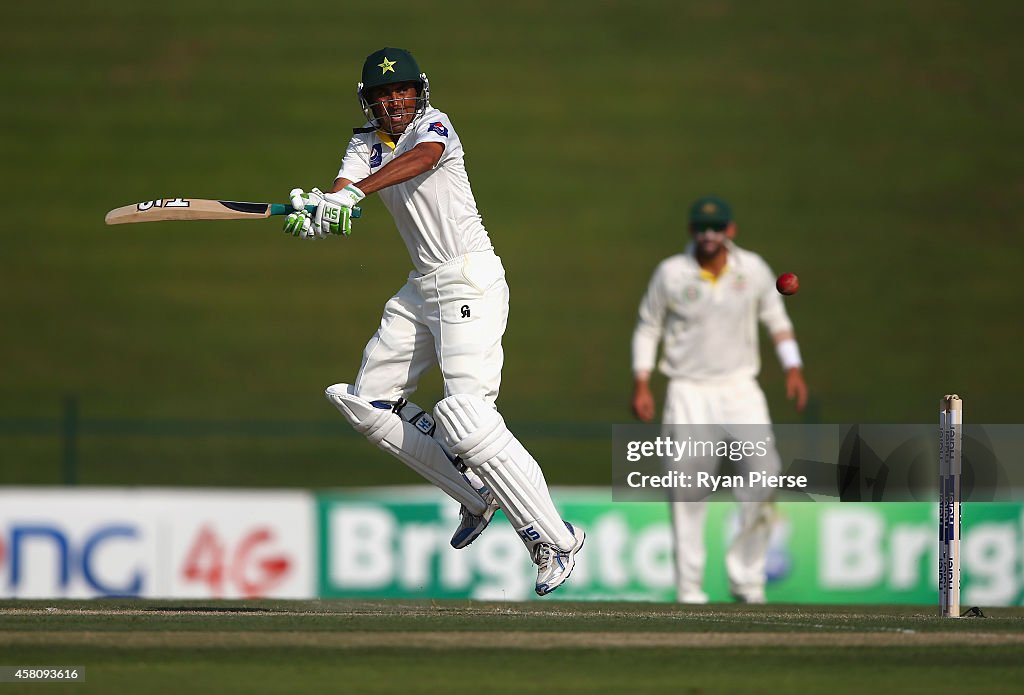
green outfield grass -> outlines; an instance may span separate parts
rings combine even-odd
[[[58,420],[64,395],[76,394],[83,421],[79,479],[98,483],[346,484],[351,467],[368,462],[375,475],[355,474],[350,482],[386,483],[401,476],[385,455],[340,436],[307,441],[305,426],[346,425],[321,396],[325,385],[351,379],[385,302],[411,266],[381,202],[370,199],[351,239],[311,243],[283,237],[277,222],[169,223],[106,228],[101,221],[108,208],[173,195],[280,201],[291,187],[330,184],[352,127],[361,123],[353,87],[363,57],[384,43],[411,47],[430,76],[434,103],[454,116],[485,223],[508,270],[513,297],[500,408],[512,425],[600,426],[629,420],[629,340],[637,304],[654,265],[682,247],[685,207],[697,196],[714,191],[734,202],[741,243],[762,253],[776,270],[798,272],[804,289],[786,301],[798,330],[819,420],[827,422],[931,422],[939,395],[958,390],[971,422],[1022,422],[1020,236],[1024,205],[1018,134],[1024,118],[1019,2],[772,2],[521,2],[510,4],[394,2],[369,6],[259,0],[215,6],[193,0],[160,5],[114,0],[89,4],[59,1],[6,7],[0,35],[7,59],[0,64],[0,181],[7,193],[0,245],[0,483],[51,483],[61,480],[59,434],[18,430],[25,417]],[[567,434],[558,446],[524,437],[553,483],[604,483],[607,450]],[[290,439],[213,434],[205,438],[145,434],[153,423],[266,421],[293,430]],[[777,421],[800,421],[783,398],[780,369],[767,349],[763,379]],[[441,386],[435,374],[422,384],[420,401],[435,402]],[[103,429],[110,420],[126,424],[126,433]]]
[[[864,606],[852,607],[631,604],[419,602],[155,601],[5,601],[0,601],[0,665],[82,666],[87,674],[85,684],[47,687],[65,692],[105,692],[131,690],[151,692],[446,692],[484,689],[488,692],[689,692],[862,693],[866,689],[907,692],[1014,692],[1024,671],[1024,609],[993,609],[986,619],[943,620],[920,607]]]

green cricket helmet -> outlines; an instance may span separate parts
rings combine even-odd
[[[368,120],[375,128],[390,132],[389,128],[374,114],[367,96],[372,88],[403,82],[412,82],[417,83],[416,116],[422,114],[429,103],[429,83],[426,74],[420,71],[418,64],[410,52],[400,48],[385,47],[367,56],[362,67],[361,80],[356,88],[361,107]]]

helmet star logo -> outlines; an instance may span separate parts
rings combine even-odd
[[[391,61],[385,57],[383,63],[377,65],[382,68],[382,75],[389,71],[393,73],[395,72],[394,67],[397,61]]]

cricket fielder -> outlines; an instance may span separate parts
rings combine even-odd
[[[309,240],[351,232],[351,209],[367,195],[378,192],[407,248],[414,268],[407,281],[385,305],[379,328],[365,347],[360,368],[352,384],[340,383],[327,387],[326,396],[359,432],[461,503],[461,521],[450,543],[462,549],[480,535],[499,506],[513,524],[538,568],[536,593],[543,596],[560,586],[569,575],[584,541],[584,531],[562,520],[551,499],[540,466],[508,429],[495,407],[503,361],[501,340],[507,325],[509,293],[504,270],[478,212],[466,170],[462,143],[448,115],[430,105],[428,80],[409,51],[386,47],[366,57],[357,93],[367,123],[354,131],[330,191],[292,189],[291,199],[296,211],[286,219],[285,231]],[[409,401],[426,369],[439,365],[444,379],[444,398],[429,412]],[[317,205],[315,214],[304,211],[306,204]]]
[[[772,271],[761,257],[732,243],[737,230],[729,204],[713,195],[696,201],[690,210],[689,229],[692,240],[683,253],[669,257],[656,268],[639,308],[639,316],[632,339],[632,366],[634,374],[633,412],[643,422],[653,419],[655,406],[649,383],[660,342],[663,346],[659,368],[669,379],[663,416],[664,432],[672,437],[674,425],[747,425],[731,429],[738,437],[760,432],[758,439],[771,439],[767,402],[756,380],[760,367],[757,325],[759,319],[769,330],[786,375],[787,394],[802,411],[807,395],[799,349]],[[737,489],[739,529],[727,552],[726,567],[732,595],[741,602],[763,603],[765,599],[765,564],[772,519],[771,494],[763,490]],[[708,599],[702,588],[706,554],[703,540],[707,490],[672,488],[671,505],[678,601],[686,603],[706,603]],[[780,473],[781,464],[774,444],[768,445],[765,456],[754,456],[736,462],[737,473],[762,469],[771,475]],[[718,458],[696,458],[685,462],[695,470],[717,471]]]

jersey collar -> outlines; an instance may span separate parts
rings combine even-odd
[[[396,149],[396,142],[392,139],[391,135],[386,132],[382,130],[377,130],[376,133],[377,137],[381,140],[382,143],[386,145],[392,150]]]
[[[698,278],[703,281],[715,284],[722,279],[725,275],[733,270],[735,266],[737,258],[732,240],[727,239],[724,243],[728,251],[726,263],[720,275],[716,276],[709,271],[700,266],[696,258],[695,242],[691,240],[685,248],[684,253],[692,262],[697,271]]]

